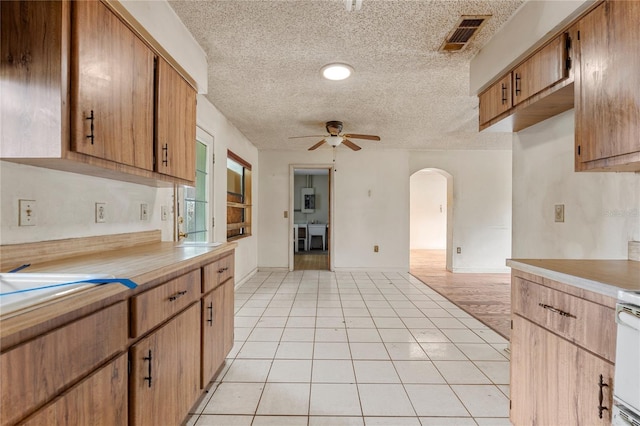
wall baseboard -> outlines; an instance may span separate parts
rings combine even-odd
[[[255,276],[258,271],[257,267],[251,271],[243,277],[241,279],[237,280],[234,286],[234,290],[239,288],[247,282],[254,276]]]
[[[485,273],[489,274],[490,273],[510,273],[512,269],[507,267],[495,268],[457,268],[453,267],[453,273],[478,273],[480,274]]]

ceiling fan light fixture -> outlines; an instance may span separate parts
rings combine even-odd
[[[341,136],[330,136],[326,138],[327,143],[333,147],[337,147],[338,146],[342,143],[343,139],[343,137]]]
[[[321,71],[324,78],[335,81],[343,80],[349,77],[353,72],[353,68],[347,64],[339,63],[333,63],[324,66]]]

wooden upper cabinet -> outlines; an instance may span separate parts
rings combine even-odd
[[[71,107],[72,149],[81,153],[148,170],[153,170],[153,136],[154,54],[132,31],[101,2],[97,1],[72,2]]]
[[[532,56],[512,71],[513,81],[513,104],[516,105],[545,89],[558,83],[568,77],[567,58],[567,40],[568,34],[563,33]]]
[[[195,182],[195,144],[196,122],[196,92],[182,77],[182,76],[163,59],[159,56],[157,64],[157,99],[156,122],[156,172]]]
[[[575,141],[576,171],[589,170],[620,171],[640,171],[640,67],[640,57],[638,43],[640,39],[640,1],[609,1],[600,5],[581,20],[579,24],[580,34],[579,46],[580,54],[580,68],[576,96],[576,128]]]
[[[492,85],[485,91],[479,95],[479,121],[481,125],[486,123],[492,119],[509,110],[512,106],[511,73],[509,73],[500,80]]]

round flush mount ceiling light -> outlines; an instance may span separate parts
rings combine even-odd
[[[333,63],[327,65],[322,68],[322,74],[324,78],[335,81],[339,80],[343,80],[347,78],[351,75],[353,71],[352,67],[346,64],[340,63]]]

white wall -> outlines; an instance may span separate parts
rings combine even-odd
[[[453,272],[509,272],[504,263],[511,254],[511,151],[497,150],[481,151],[412,151],[410,158],[410,172],[414,173],[425,168],[434,168],[442,170],[452,175],[453,187],[453,199],[449,206],[453,211],[452,268]],[[457,247],[461,247],[461,255],[454,252]]]
[[[171,188],[159,189],[146,186],[30,166],[20,165],[2,161],[0,167],[0,244],[11,244],[141,231],[158,229],[162,230],[162,240],[172,240],[172,218],[166,221],[160,221],[161,204],[171,208],[173,192]],[[36,200],[37,226],[18,226],[19,199]],[[95,202],[106,202],[106,223],[95,223]],[[147,203],[149,207],[149,220],[140,221],[140,203]]]
[[[628,173],[574,173],[574,110],[562,114],[515,134],[513,156],[514,171],[513,186],[513,257],[519,258],[627,259],[627,241],[640,239],[640,174]],[[565,223],[554,223],[554,204],[565,204]]]
[[[422,170],[412,175],[410,179],[410,249],[445,249],[447,241],[447,181],[444,176],[434,171]]]
[[[331,228],[331,257],[336,270],[357,270],[363,268],[378,270],[409,271],[409,188],[408,153],[404,151],[363,150],[356,153],[345,149],[338,149],[335,172],[332,178],[332,184],[334,201]],[[330,149],[322,148],[313,152],[303,151],[260,151],[260,196],[258,200],[260,233],[258,263],[261,268],[288,268],[290,236],[290,219],[284,217],[283,211],[289,211],[289,206],[293,204],[290,192],[290,165],[332,165],[332,154]],[[379,245],[380,251],[374,254],[373,245]]]
[[[453,245],[462,247],[462,254],[455,256],[453,267],[454,272],[506,272],[505,259],[510,256],[511,234],[511,151],[441,151],[363,150],[356,153],[339,149],[333,183],[335,201],[332,228],[332,258],[336,270],[356,270],[360,268],[409,270],[409,202],[411,174],[424,168],[439,168],[453,175],[454,194],[453,207],[454,235]],[[259,267],[269,268],[288,268],[289,219],[282,214],[289,209],[289,165],[314,165],[331,164],[331,151],[323,149],[310,153],[303,151],[260,151],[260,233],[258,260]],[[380,253],[373,253],[373,245],[380,245]]]

